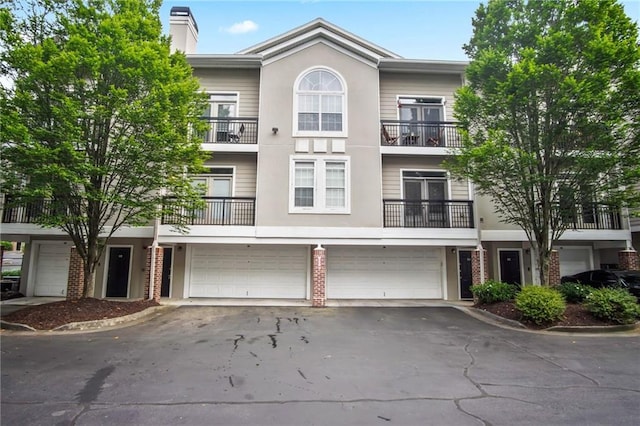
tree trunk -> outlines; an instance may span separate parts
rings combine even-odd
[[[94,297],[95,287],[96,269],[98,262],[100,254],[96,243],[89,242],[89,246],[87,251],[87,255],[85,259],[83,259],[84,263],[84,280],[83,297]]]
[[[94,297],[95,287],[95,267],[91,267],[91,266],[85,263],[84,268],[84,288],[83,297],[86,298],[90,297]]]

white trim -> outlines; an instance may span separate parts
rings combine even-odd
[[[129,248],[130,252],[129,257],[130,257],[129,262],[127,284],[127,292],[126,299],[130,298],[131,284],[131,277],[133,261],[134,253],[134,245],[120,244],[115,244],[106,246],[104,268],[103,274],[102,291],[102,298],[106,298],[106,293],[108,281],[108,277],[109,263],[111,254],[110,252],[111,248]]]
[[[301,72],[294,81],[293,90],[293,96],[292,109],[293,113],[292,122],[292,137],[325,138],[348,138],[348,87],[345,79],[341,73],[330,67],[322,65],[318,65],[306,69]],[[319,119],[319,125],[320,129],[317,131],[302,131],[298,130],[298,122],[299,104],[298,99],[299,93],[298,88],[303,77],[315,71],[324,71],[333,74],[339,81],[342,86],[342,92],[334,94],[342,96],[342,131],[321,131],[322,121],[323,120]],[[331,94],[334,92],[318,92],[319,97],[322,93]],[[319,118],[323,112],[319,111]]]
[[[312,39],[288,50],[262,60],[262,66],[266,66],[281,60],[298,53],[313,46],[321,44],[335,50],[344,55],[369,67],[376,69],[378,68],[377,59],[364,57],[355,53],[344,47],[332,41],[319,39]]]
[[[440,257],[441,279],[441,291],[442,291],[441,295],[443,300],[448,300],[448,289],[447,270],[446,253],[446,249],[444,246],[440,248]]]
[[[231,193],[230,197],[235,197],[235,190],[237,171],[237,166],[233,165],[217,164],[206,163],[202,165],[205,169],[222,168],[227,168],[232,169],[232,174],[230,175],[227,174],[207,173],[208,172],[191,175],[190,178],[203,178],[212,179],[207,181],[207,191],[209,191],[209,183],[213,182],[213,179],[218,178],[222,178],[227,177],[231,179]]]
[[[396,105],[401,104],[400,100],[401,98],[428,99],[440,99],[440,103],[427,104],[421,103],[417,103],[414,105],[438,105],[442,107],[442,111],[443,113],[440,121],[447,121],[446,96],[436,95],[408,95],[400,94],[396,96]],[[395,109],[397,109],[397,119],[400,120],[400,112],[401,108],[399,107]],[[408,103],[407,103],[406,106],[413,105]]]
[[[183,243],[185,255],[185,265],[183,273],[184,273],[183,282],[183,298],[188,300],[190,292],[191,275],[192,245],[185,242]]]
[[[569,241],[573,240],[584,241],[612,241],[610,240],[626,241],[630,236],[630,230],[566,230],[558,241]],[[528,241],[526,234],[523,230],[481,230],[481,237],[482,241]]]
[[[523,256],[523,252],[522,248],[509,248],[503,247],[505,248],[497,248],[498,271],[498,275],[499,281],[502,281],[501,272],[501,263],[500,252],[505,251],[518,251],[520,273],[521,285],[525,285],[524,269]]]
[[[350,214],[351,210],[350,197],[351,193],[350,186],[351,182],[350,175],[350,156],[319,155],[295,154],[290,156],[289,161],[289,208],[288,212],[291,214]],[[310,162],[314,164],[314,205],[311,207],[299,207],[295,206],[295,162]],[[345,207],[326,207],[326,163],[330,162],[345,163]]]
[[[60,229],[56,228],[46,228],[39,225],[31,224],[15,224],[1,223],[2,235],[28,235],[36,238],[53,237],[64,237],[69,238],[68,234]],[[115,233],[112,237],[127,238],[153,238],[153,226],[147,226],[133,227],[122,225]],[[106,237],[109,233],[112,227],[106,225],[99,237]]]
[[[258,153],[258,144],[247,144],[239,143],[241,144],[231,143],[201,143],[201,150],[207,152],[227,152],[250,153]]]
[[[355,241],[366,244],[372,244],[372,239],[384,244],[388,241],[404,241],[404,244],[443,245],[477,246],[478,242],[475,228],[414,228],[344,227],[264,226],[253,227],[239,226],[222,226],[194,225],[190,226],[189,234],[183,234],[175,230],[169,225],[161,225],[160,230],[159,242],[163,244],[176,243],[202,243],[226,241],[261,243],[265,241],[276,241],[280,243],[293,243],[301,240],[308,239],[315,245],[314,239],[334,239],[338,241]]]
[[[404,155],[427,156],[433,157],[436,156],[445,156],[458,155],[461,149],[457,148],[416,146],[398,146],[380,145],[380,153],[387,155]]]

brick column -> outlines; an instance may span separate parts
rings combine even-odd
[[[489,267],[487,251],[483,249],[481,250],[474,250],[471,252],[472,272],[472,285],[481,284],[489,279]],[[484,268],[484,280],[481,274],[481,257],[483,258]]]
[[[84,272],[82,259],[77,253],[76,247],[71,247],[70,252],[69,270],[68,274],[67,293],[66,295],[67,299],[78,299],[83,296],[84,280]],[[92,297],[94,295],[88,295]]]
[[[552,250],[550,254],[549,265],[549,271],[548,275],[549,279],[549,285],[552,286],[559,285],[561,280],[560,268],[559,253],[557,250]]]
[[[312,277],[312,307],[324,307],[326,302],[326,249],[319,246],[313,250]]]
[[[154,278],[154,289],[153,300],[159,301],[161,292],[163,263],[163,247],[156,247]],[[144,298],[149,299],[150,285],[151,261],[152,247],[148,247],[146,250],[145,274],[144,289]]]
[[[640,258],[638,254],[639,253],[632,249],[627,249],[618,252],[618,258],[619,268],[623,270],[640,270]]]

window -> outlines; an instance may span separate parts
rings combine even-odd
[[[290,208],[291,213],[349,213],[349,160],[345,158],[327,157],[292,157],[291,175]]]
[[[205,142],[229,142],[239,129],[239,124],[236,117],[238,98],[237,94],[215,94],[209,94],[209,102],[204,112],[204,118],[210,123]]]
[[[321,133],[334,134],[344,134],[345,89],[341,79],[334,73],[325,69],[315,69],[304,74],[296,82],[296,94],[297,112],[296,117],[298,134],[316,134]]]

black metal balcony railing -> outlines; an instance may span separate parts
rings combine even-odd
[[[588,230],[617,230],[622,229],[622,222],[619,208],[615,206],[595,203],[584,203],[568,206],[571,208],[561,208],[561,203],[557,203],[556,206],[559,210],[559,219],[571,229]]]
[[[162,224],[177,224],[181,217],[188,217],[187,225],[222,225],[253,226],[255,223],[255,198],[243,197],[202,197],[206,205],[202,208],[195,208],[174,207],[174,213],[164,214],[162,218]],[[169,197],[166,202],[170,207],[171,200]]]
[[[202,117],[208,124],[208,128],[203,135],[204,143],[244,144],[257,144],[257,140],[258,118],[234,117],[235,118],[226,117]]]
[[[42,216],[47,216],[53,213],[54,206],[52,200],[47,199],[24,202],[16,203],[14,199],[10,196],[5,196],[5,202],[2,215],[2,223],[24,223],[22,224],[36,223],[38,218]]]
[[[381,146],[403,146],[426,147],[445,147],[449,148],[462,146],[462,138],[459,132],[459,128],[457,122],[444,122],[411,121],[399,120],[385,120],[381,122]]]
[[[383,203],[384,227],[409,228],[474,228],[473,201],[437,200],[439,201],[429,200],[385,199]]]

